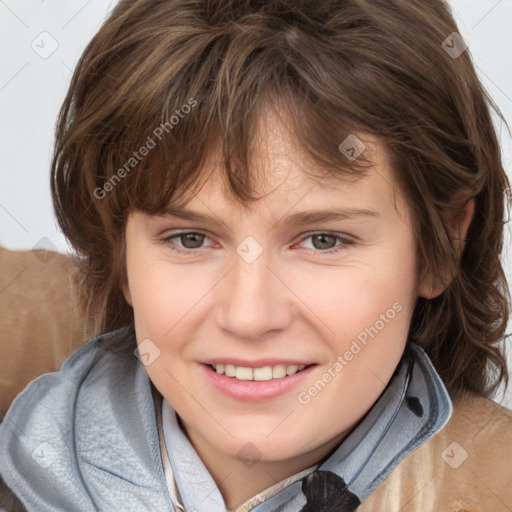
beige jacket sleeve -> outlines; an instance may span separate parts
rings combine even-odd
[[[454,403],[454,411],[452,417],[444,429],[421,446],[404,460],[363,503],[357,510],[363,512],[512,512],[512,411],[501,406],[490,400],[470,395],[466,395]]]
[[[83,318],[78,309],[75,283],[73,277],[76,270],[70,258],[60,253],[42,250],[24,251],[13,251],[0,247],[0,422],[14,397],[22,391],[29,382],[42,374],[58,370],[63,361],[86,340],[87,334],[83,329]]]

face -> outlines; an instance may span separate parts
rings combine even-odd
[[[190,436],[209,451],[235,457],[243,449],[255,450],[264,461],[283,461],[305,457],[332,440],[341,438],[364,416],[385,388],[405,348],[412,310],[418,294],[415,242],[408,208],[378,144],[368,144],[375,167],[360,181],[313,179],[303,171],[315,164],[302,155],[280,121],[269,116],[261,129],[254,164],[265,177],[264,196],[246,210],[227,195],[220,179],[214,177],[178,212],[153,217],[136,211],[129,216],[126,229],[127,277],[123,292],[134,311],[137,340],[148,354],[146,370],[154,384],[177,412]]]

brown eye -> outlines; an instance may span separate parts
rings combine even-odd
[[[196,249],[201,247],[204,241],[205,235],[198,233],[190,232],[192,233],[185,233],[178,235],[178,236],[184,248],[191,249]]]
[[[210,238],[205,234],[200,232],[182,232],[167,236],[160,241],[172,250],[179,253],[184,254],[192,255],[197,253],[201,250],[209,246],[203,244],[205,240]]]

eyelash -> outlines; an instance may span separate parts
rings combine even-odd
[[[336,247],[328,250],[310,249],[320,254],[333,254],[338,253],[345,249],[347,246],[351,246],[355,244],[355,241],[349,239],[338,235],[336,233],[320,231],[312,233],[300,240],[299,243],[304,241],[316,235],[324,235],[333,236],[342,242],[334,247]],[[178,249],[173,246],[172,240],[188,234],[198,234],[209,238],[206,233],[199,231],[182,231],[184,232],[175,233],[160,240],[162,243],[168,245],[170,249],[181,254],[186,254],[191,255],[199,252],[205,248],[189,249],[184,249],[186,250]]]

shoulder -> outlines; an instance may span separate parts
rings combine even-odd
[[[411,512],[416,511],[458,510],[487,512],[509,511],[512,504],[512,411],[488,399],[473,395],[465,394],[453,402],[453,415],[444,428],[407,457],[362,505],[361,511],[369,512],[389,503],[389,511]]]
[[[493,435],[500,434],[505,436],[504,440],[512,438],[512,411],[490,399],[470,394],[466,394],[453,402],[454,412],[450,421],[447,425],[448,428],[445,435],[449,432],[453,435],[459,436],[463,439],[470,438],[475,446],[480,446],[482,441],[489,435]]]
[[[0,342],[0,422],[14,398],[35,378],[45,373],[57,370],[68,356],[86,341],[85,322],[80,310],[75,278],[77,269],[73,259],[70,255],[40,249],[25,251],[12,251],[0,246],[0,319],[2,330]]]
[[[47,412],[59,406],[71,405],[79,392],[84,390],[95,382],[97,374],[106,368],[111,371],[117,368],[121,371],[125,370],[127,364],[135,364],[105,349],[106,342],[126,335],[126,329],[120,329],[101,335],[85,343],[69,356],[62,364],[58,371],[44,374],[31,381],[20,394],[16,396],[6,414],[5,421],[1,423],[0,429],[9,429],[11,424],[21,419],[24,424],[23,417],[32,416],[38,411]]]
[[[87,342],[67,358],[58,371],[42,375],[33,381],[15,398],[0,425],[0,478],[15,492],[30,499],[44,508],[41,498],[44,494],[28,482],[27,474],[33,474],[33,481],[44,482],[48,485],[50,480],[62,478],[63,471],[67,474],[66,483],[75,499],[88,501],[80,480],[76,473],[75,449],[76,441],[73,430],[77,417],[85,417],[108,393],[110,380],[119,376],[128,377],[136,363],[121,357],[104,349],[103,343],[124,334],[123,329],[101,335]]]

